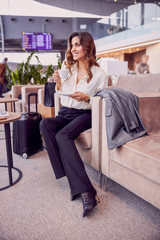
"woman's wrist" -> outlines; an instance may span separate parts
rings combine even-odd
[[[85,98],[85,102],[89,103],[90,101],[90,96],[88,94]]]

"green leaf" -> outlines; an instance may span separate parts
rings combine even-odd
[[[62,66],[61,61],[61,56],[57,54],[56,56],[58,61],[57,64],[58,69],[61,69],[61,64]]]

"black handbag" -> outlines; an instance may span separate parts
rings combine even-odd
[[[44,98],[44,105],[50,107],[54,107],[54,99],[55,87],[56,83],[54,82],[47,83],[49,82],[45,83]]]

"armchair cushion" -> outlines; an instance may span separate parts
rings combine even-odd
[[[21,90],[22,98],[23,112],[27,112],[28,110],[28,99],[27,95],[30,93],[38,93],[39,88],[40,89],[43,89],[44,87],[44,85],[26,85],[22,87]],[[34,102],[35,104],[35,98],[33,97],[31,97],[30,102],[31,100],[30,104],[31,102],[31,111],[35,111]]]
[[[158,131],[160,130],[160,118],[159,120],[160,112],[160,94],[156,93],[158,94],[144,94],[138,95],[139,97],[139,113],[141,117],[142,121],[144,124],[146,128],[148,133]]]
[[[23,99],[24,104],[28,104],[28,99],[27,95],[30,93],[34,93],[32,92],[37,93],[38,93],[39,88],[40,89],[43,89],[44,87],[44,85],[27,85],[23,87],[22,87],[21,91],[22,97],[22,101]],[[35,99],[33,98],[31,98],[31,103],[35,103]]]
[[[91,149],[92,147],[92,130],[91,128],[87,130],[83,132],[82,132],[76,140],[76,143],[80,144],[82,148]]]
[[[150,135],[145,137],[139,138],[127,143],[121,147],[110,151],[110,158],[122,166],[140,174],[140,175],[157,183],[160,184],[160,179],[159,175],[160,171],[160,132],[159,133],[153,134]]]

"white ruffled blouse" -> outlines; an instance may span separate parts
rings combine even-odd
[[[77,109],[91,109],[92,107],[92,97],[100,90],[107,87],[108,85],[108,78],[106,74],[100,67],[94,66],[93,65],[91,69],[93,76],[89,83],[87,83],[88,75],[87,73],[77,84],[77,72],[78,70],[77,65],[74,65],[72,69],[72,74],[68,73],[68,78],[65,80],[61,79],[61,87],[58,91],[56,87],[56,92],[58,93],[61,99],[61,105],[65,107]],[[78,101],[68,96],[67,94],[71,94],[77,91],[82,92],[90,96],[90,103],[83,101],[78,102]]]

